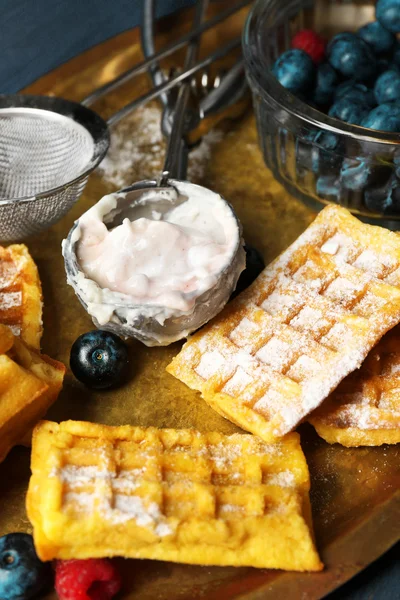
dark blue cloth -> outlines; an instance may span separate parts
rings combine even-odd
[[[87,49],[140,23],[142,14],[142,0],[0,0],[1,31],[0,36],[0,93],[15,93],[47,72]],[[383,557],[374,565],[329,597],[329,600],[400,600],[399,544],[392,551]],[[158,16],[162,16],[187,5],[193,4],[194,0],[157,0]]]
[[[140,23],[142,14],[142,0],[0,0],[1,31],[0,36],[0,92],[5,93],[16,92],[47,72],[87,49]],[[160,0],[156,3],[158,17],[193,3],[193,0]]]

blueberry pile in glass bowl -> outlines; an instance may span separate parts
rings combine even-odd
[[[339,0],[258,0],[250,13],[244,30],[243,41],[246,72],[252,91],[260,144],[266,164],[287,190],[316,210],[331,202],[344,206],[368,221],[382,220],[391,228],[400,229],[400,39],[400,0],[380,0],[376,2],[343,2]]]

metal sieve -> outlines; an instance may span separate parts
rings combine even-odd
[[[0,241],[12,241],[24,238],[49,227],[66,214],[82,194],[89,175],[103,159],[108,149],[110,140],[109,128],[138,107],[171,89],[179,83],[188,79],[240,45],[240,39],[236,39],[135,100],[110,117],[107,122],[87,107],[108,92],[115,89],[136,75],[145,71],[158,60],[169,55],[248,4],[250,0],[243,0],[236,4],[137,65],[91,94],[81,104],[54,97],[22,95],[0,95]]]

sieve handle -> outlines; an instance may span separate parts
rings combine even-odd
[[[114,79],[100,87],[91,93],[80,102],[85,106],[90,106],[108,93],[118,88],[139,74],[146,72],[149,68],[160,60],[169,56],[186,45],[191,40],[197,35],[209,30],[227,19],[235,13],[243,9],[254,0],[240,0],[239,2],[223,11],[200,26],[197,31],[191,31],[181,37],[177,40],[168,45],[126,71]],[[161,91],[167,91],[171,87]]]
[[[143,53],[146,59],[148,59],[156,54],[154,40],[155,10],[155,0],[144,0],[143,11],[143,20],[141,28],[141,44]],[[167,79],[159,66],[158,61],[149,65],[148,71],[154,86],[162,85]],[[164,107],[169,107],[170,103],[171,95],[166,92],[160,94],[159,99]]]
[[[145,94],[136,99],[115,113],[108,119],[107,124],[111,126],[117,123],[129,114],[139,107],[156,98],[163,92],[171,89],[179,83],[188,79],[192,78],[193,75],[207,67],[215,61],[222,58],[241,45],[241,38],[239,37],[233,40],[223,47],[217,50],[190,68],[165,82],[164,84],[157,86]]]
[[[177,179],[185,179],[188,159],[188,147],[183,135],[187,113],[187,107],[191,91],[190,86],[190,80],[183,83],[179,89],[178,96],[173,112],[173,116],[171,132],[168,140],[164,167],[160,185],[165,185],[166,180],[170,178]],[[184,71],[186,71],[194,66],[198,55],[200,41],[201,37],[198,34],[188,45],[185,58],[184,67]],[[196,31],[200,27],[205,15],[208,4],[208,0],[199,0],[196,4],[195,13],[192,27],[192,31]]]

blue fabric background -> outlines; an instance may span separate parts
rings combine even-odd
[[[94,45],[135,26],[140,23],[142,12],[142,0],[0,0],[0,92],[5,93],[16,92],[50,70]],[[157,4],[158,17],[193,3],[193,0],[160,0]]]
[[[16,92],[50,70],[98,43],[140,23],[142,12],[142,0],[0,0],[0,93],[12,93]],[[368,569],[329,597],[330,600],[400,600],[400,570],[399,566],[400,546],[398,545]],[[158,17],[193,3],[194,0],[158,0]]]

